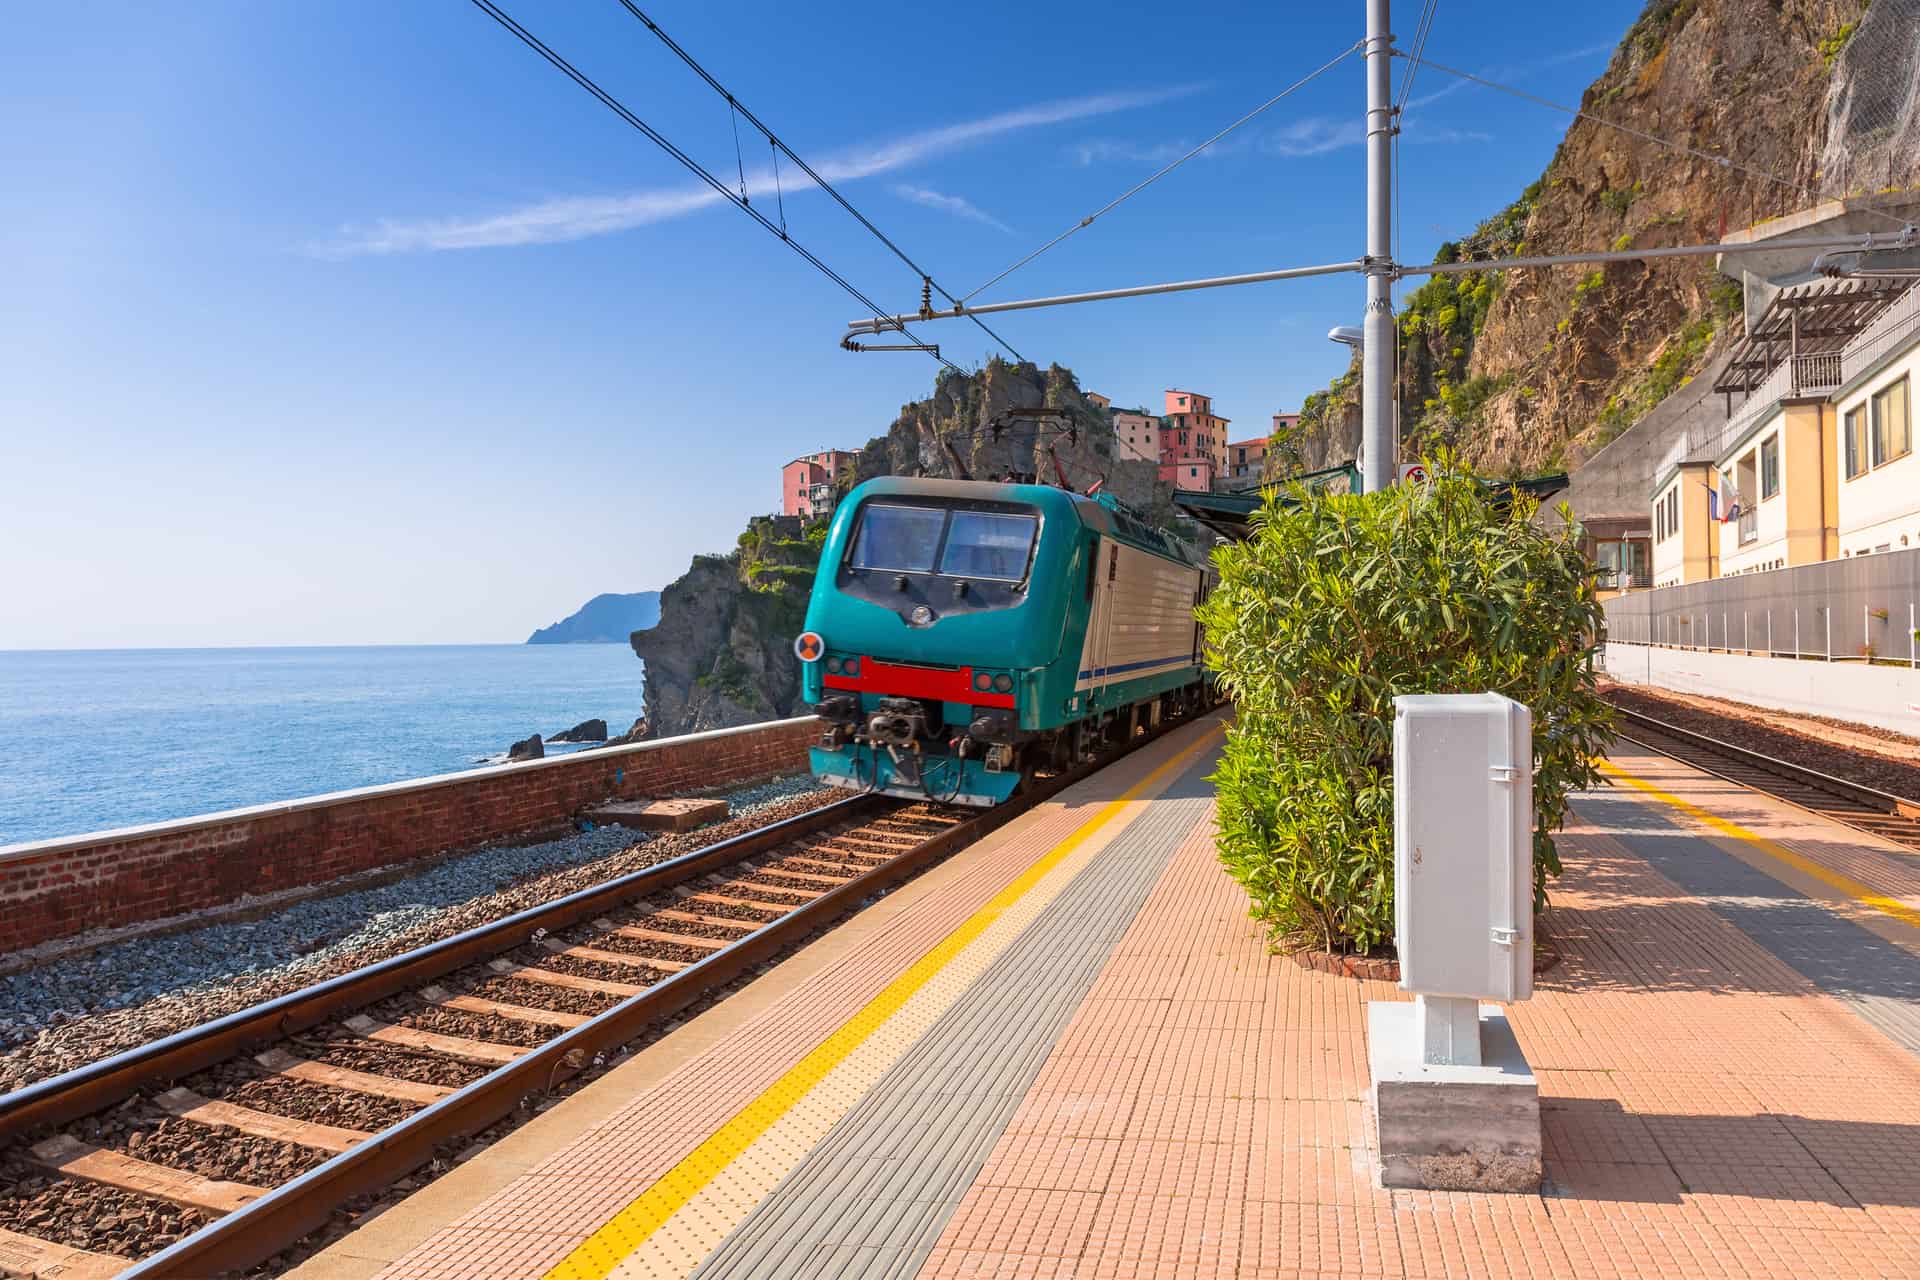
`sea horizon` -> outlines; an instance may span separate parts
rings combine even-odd
[[[500,758],[512,743],[537,732],[543,739],[588,720],[605,719],[610,737],[622,734],[643,714],[643,664],[624,643],[537,645],[483,642],[0,650],[0,731],[9,745],[8,767],[0,772],[0,846],[149,823],[470,769]]]

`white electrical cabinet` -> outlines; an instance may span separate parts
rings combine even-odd
[[[1530,709],[1499,694],[1397,696],[1394,743],[1396,936],[1403,989],[1426,996],[1511,1001],[1529,998],[1532,988],[1532,745]]]

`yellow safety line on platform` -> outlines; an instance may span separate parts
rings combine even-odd
[[[1876,892],[1870,886],[1834,871],[1766,837],[1756,834],[1693,803],[1669,793],[1605,760],[1598,760],[1597,765],[1604,774],[1617,778],[1690,816],[1722,834],[1755,846],[1771,857],[1815,879],[1851,899],[1910,925],[1920,926],[1920,911],[1898,900]]]
[[[602,1280],[770,1128],[974,940],[1090,836],[1156,782],[1210,746],[1220,729],[1216,724],[1194,744],[1162,764],[1102,808],[1031,865],[746,1106],[545,1274],[542,1280]]]

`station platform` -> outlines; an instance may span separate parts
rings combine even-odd
[[[1181,728],[1044,804],[881,901],[292,1273],[301,1280],[706,1277],[1917,1276],[1920,1264],[1920,857],[1651,755],[1616,754],[1611,787],[1578,797],[1541,937],[1555,960],[1509,1017],[1539,1080],[1548,1183],[1537,1196],[1380,1190],[1367,1105],[1366,1002],[1406,998],[1389,982],[1332,976],[1273,954],[1213,849],[1211,771],[1223,729],[1216,716]]]

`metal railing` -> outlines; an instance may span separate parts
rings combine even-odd
[[[1892,661],[1920,667],[1920,547],[1632,593],[1603,601],[1609,642],[1839,661]]]
[[[1738,542],[1743,545],[1757,541],[1758,535],[1758,511],[1751,509],[1742,509],[1737,520]]]
[[[1827,390],[1839,385],[1843,380],[1843,354],[1840,350],[1799,355],[1792,358],[1792,373],[1790,377],[1790,391],[1795,394]]]
[[[1920,330],[1920,284],[1916,284],[1895,299],[1867,328],[1848,343],[1841,353],[1842,375],[1835,385],[1853,377],[1882,355]]]
[[[1920,330],[1920,284],[1902,293],[1840,351],[1805,354],[1780,362],[1723,424],[1709,432],[1697,446],[1683,436],[1659,469],[1684,457],[1719,457],[1750,428],[1775,411],[1783,398],[1805,393],[1830,391],[1852,378],[1885,353]]]

